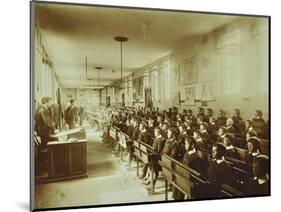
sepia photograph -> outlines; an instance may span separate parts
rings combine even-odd
[[[262,14],[236,14],[148,8],[111,6],[86,4],[31,1],[30,8],[31,70],[31,138],[30,142],[31,166],[31,210],[44,210],[141,204],[174,202],[271,196],[270,145],[270,17]]]

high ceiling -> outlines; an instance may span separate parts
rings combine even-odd
[[[78,87],[91,85],[92,86],[98,86],[96,65],[104,68],[100,71],[100,83],[101,87],[111,84],[115,80],[120,79],[120,44],[113,38],[120,35],[128,37],[129,41],[123,45],[123,76],[128,74],[136,69],[144,66],[168,54],[173,50],[177,48],[183,48],[183,45],[192,39],[207,33],[215,29],[233,21],[238,16],[230,16],[190,13],[178,13],[174,12],[134,10],[130,9],[92,7],[68,5],[51,4],[37,3],[35,8],[36,22],[42,31],[43,37],[47,45],[47,50],[51,57],[58,76],[63,87]],[[94,80],[86,80],[85,61],[86,56],[88,61],[88,77]]]

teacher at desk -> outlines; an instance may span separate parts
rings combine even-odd
[[[46,148],[47,144],[47,142],[52,140],[49,135],[55,131],[55,127],[54,124],[51,119],[51,116],[49,108],[51,104],[51,98],[49,97],[42,97],[41,103],[42,103],[38,108],[35,115],[35,130],[40,138],[41,138],[41,149]]]

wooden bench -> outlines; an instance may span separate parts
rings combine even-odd
[[[206,188],[209,183],[200,173],[188,167],[176,160],[164,154],[161,158],[161,162],[159,161],[160,164],[162,168],[162,175],[164,176],[165,180],[165,199],[167,202],[168,198],[168,183],[172,184],[175,187],[188,197],[188,199],[191,199],[195,197],[194,189],[197,188],[201,188],[196,191],[202,193],[196,193],[196,196],[204,196],[204,192]]]
[[[151,188],[150,193],[153,194],[154,192],[154,166],[158,164],[158,160],[160,159],[160,155],[153,150],[151,146],[142,142],[134,140],[133,142],[134,152],[134,156],[136,157],[137,165],[137,176],[139,176],[139,162],[141,162],[144,164],[149,164],[149,166],[151,170],[150,180],[151,184]]]
[[[234,158],[229,157],[225,157],[226,162],[232,166],[233,173],[232,178],[232,186],[236,189],[240,191],[243,191],[245,188],[245,184],[250,176],[247,170],[247,165],[245,161],[247,159],[243,160],[239,160]],[[199,155],[204,159],[209,161],[211,157],[211,155],[210,153],[199,150],[198,151]],[[239,149],[241,150],[241,155],[243,152],[243,157],[246,158],[247,152],[246,150]]]
[[[245,194],[232,187],[229,185],[223,184],[222,186],[221,184],[220,197],[240,197],[245,196]]]

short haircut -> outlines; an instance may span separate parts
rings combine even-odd
[[[247,142],[252,144],[253,145],[253,149],[256,150],[257,150],[261,151],[260,142],[259,138],[255,137],[250,137],[252,138],[249,138]]]
[[[234,109],[235,112],[240,115],[240,109],[236,109],[238,108]]]
[[[260,116],[262,116],[262,111],[260,110],[256,110],[256,113]]]
[[[221,143],[216,142],[218,143],[212,144],[214,145],[212,146],[217,148],[217,158],[220,158],[224,156],[226,151],[226,150],[225,146]]]
[[[251,130],[247,132],[247,136],[248,135],[251,137],[257,137],[257,135],[256,131],[252,130]]]
[[[74,103],[74,99],[72,99],[71,98],[70,103]]]
[[[196,148],[196,142],[195,138],[191,136],[187,136],[185,140],[185,142],[187,142],[192,146],[195,148]]]
[[[230,134],[226,134],[225,137],[226,138],[230,141],[231,144],[233,144],[234,136]]]
[[[173,133],[171,134],[175,136],[177,132],[176,128],[172,127],[168,127],[170,128],[168,130]]]

